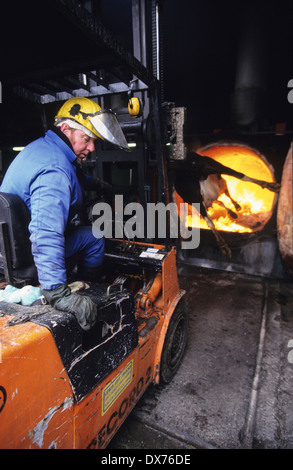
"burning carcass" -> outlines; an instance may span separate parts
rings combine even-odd
[[[246,147],[238,145],[215,145],[200,151],[204,156],[193,152],[189,153],[186,159],[171,163],[170,167],[174,169],[173,181],[174,189],[173,197],[179,208],[182,201],[187,203],[200,202],[201,206],[201,218],[194,217],[191,207],[187,215],[178,213],[180,217],[185,217],[185,227],[193,227],[199,223],[199,229],[211,229],[223,253],[231,258],[231,250],[218,231],[239,232],[246,232],[251,233],[261,230],[271,217],[275,199],[275,193],[279,191],[280,185],[274,181],[273,173],[268,163],[262,157],[252,150]]]

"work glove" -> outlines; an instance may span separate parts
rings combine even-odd
[[[97,305],[92,301],[90,297],[86,296],[82,296],[78,294],[72,293],[70,288],[67,284],[63,284],[58,287],[54,289],[50,290],[42,289],[42,293],[47,301],[51,306],[57,310],[66,312],[73,313],[82,329],[86,331],[90,329],[96,323],[97,319]]]

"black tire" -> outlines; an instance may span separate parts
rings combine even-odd
[[[160,383],[166,384],[171,382],[181,364],[187,341],[188,325],[188,306],[185,299],[181,299],[177,305],[174,311],[169,324],[162,352],[160,370]]]

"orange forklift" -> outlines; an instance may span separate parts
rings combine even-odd
[[[31,307],[0,301],[0,448],[34,448],[39,449],[58,448],[105,448],[149,385],[170,382],[181,363],[187,338],[188,312],[184,297],[184,291],[180,290],[177,277],[175,248],[168,249],[164,246],[134,242],[129,245],[120,240],[109,240],[105,258],[105,270],[111,273],[107,282],[86,285],[80,293],[84,292],[99,304],[101,320],[89,331],[81,330],[73,314],[56,311],[46,304]]]
[[[80,279],[73,282],[71,289],[91,297],[98,306],[100,320],[87,332],[80,328],[74,315],[58,311],[47,305],[25,305],[1,300],[0,306],[0,449],[72,449],[105,448],[150,384],[169,383],[180,366],[186,345],[188,326],[188,308],[178,282],[176,262],[176,248],[168,240],[152,239],[126,240],[112,237],[106,240],[105,257],[100,281],[88,283]],[[88,76],[86,95],[96,97],[109,106],[113,91],[116,105],[119,93],[129,106],[128,117],[118,112],[120,123],[129,143],[136,142],[136,148],[126,156],[103,143],[88,165],[89,172],[111,182],[119,177],[119,168],[132,179],[134,167],[137,171],[138,199],[143,205],[151,201],[167,203],[167,196],[164,153],[166,138],[162,129],[159,82],[137,58],[125,51],[102,25],[95,26],[95,19],[80,5],[74,11],[74,3],[61,0],[52,3],[64,16],[89,37],[103,50],[102,59],[107,54],[115,58],[115,74],[121,68],[133,77],[128,86],[125,79],[106,84],[106,78],[100,86],[101,77],[93,72],[93,63],[83,64],[79,74],[80,86]],[[27,215],[13,198],[0,194],[0,270],[3,274],[2,289],[8,285],[19,287],[30,285],[29,266],[31,262]],[[57,75],[54,68],[54,94],[48,88],[50,69],[43,76],[37,69],[38,89],[34,89],[35,78],[32,70],[24,83],[19,79],[16,91],[43,104],[64,99],[62,92],[62,80],[70,71],[70,64]],[[133,0],[133,21],[141,25],[143,0]],[[157,1],[152,2],[153,42],[157,44]],[[141,39],[141,28],[136,28],[135,47],[146,42]],[[159,50],[153,60],[158,64]],[[103,72],[107,67],[111,61],[107,60]],[[60,93],[56,91],[60,79]]]

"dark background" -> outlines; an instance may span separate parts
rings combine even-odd
[[[166,54],[165,69],[165,82],[166,100],[174,99],[178,105],[187,106],[187,112],[191,122],[190,131],[207,132],[215,128],[228,128],[231,124],[231,105],[236,89],[254,89],[263,92],[264,98],[262,105],[264,126],[268,131],[277,122],[290,122],[292,110],[287,100],[287,84],[292,75],[292,1],[248,1],[220,2],[209,0],[202,2],[192,2],[184,0],[180,2],[166,2],[170,7],[165,9],[166,20],[165,49]],[[240,75],[248,70],[246,78]]]
[[[261,130],[273,130],[276,123],[285,121],[292,131],[292,107],[288,102],[288,80],[293,77],[292,66],[292,0],[248,0],[226,1],[207,0],[203,1],[181,0],[164,0],[161,4],[162,52],[162,77],[163,99],[187,108],[187,133],[201,133],[210,132],[214,129],[228,129],[233,126],[232,105],[236,90],[245,88],[259,91],[262,95]],[[131,0],[108,0],[101,3],[101,15],[105,24],[128,48],[132,48],[131,25]],[[248,70],[246,78],[240,79],[245,70]]]
[[[292,132],[292,105],[288,101],[288,81],[293,78],[292,65],[292,1],[286,0],[224,1],[208,0],[202,1],[180,0],[166,0],[161,3],[162,47],[162,99],[187,108],[186,135],[199,135],[213,132],[220,129],[226,131],[239,131],[239,117],[235,119],[235,102],[237,110],[250,102],[254,113],[254,122],[242,121],[240,127],[260,132],[273,132],[277,122],[286,123],[286,132]],[[51,9],[52,2],[43,0],[38,2],[1,2],[1,61],[0,78],[2,85],[2,103],[0,107],[0,144],[2,148],[13,145],[24,145],[42,133],[42,124],[37,106],[12,95],[6,80],[24,77],[30,70],[55,67],[69,60],[82,60],[95,54],[95,48],[84,34]],[[132,31],[131,0],[102,0],[93,2],[95,13],[100,20],[128,49],[132,50]],[[147,13],[149,16],[149,2],[147,2]]]

